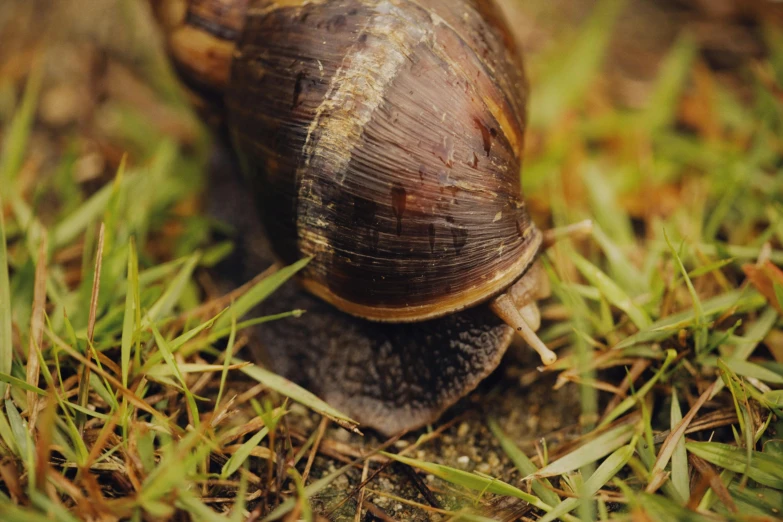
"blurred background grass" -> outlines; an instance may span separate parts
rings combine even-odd
[[[526,56],[533,91],[523,183],[536,222],[544,228],[590,218],[597,224],[593,239],[560,245],[545,258],[556,294],[544,307],[543,339],[561,355],[556,367],[540,373],[525,352],[511,352],[499,372],[428,431],[391,441],[349,433],[353,423],[305,391],[232,357],[252,342],[247,325],[279,318],[241,318],[297,268],[264,278],[225,299],[211,268],[231,251],[232,244],[211,239],[224,227],[203,213],[204,174],[210,157],[210,138],[174,77],[145,3],[106,0],[98,2],[4,2],[0,9],[0,199],[0,392],[0,510],[5,520],[161,519],[504,520],[528,518],[668,520],[776,519],[783,505],[783,446],[780,442],[783,366],[781,321],[783,246],[783,41],[781,4],[765,0],[503,1]]]

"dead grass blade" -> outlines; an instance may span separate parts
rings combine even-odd
[[[716,383],[712,383],[702,394],[686,415],[669,435],[664,442],[661,447],[651,473],[651,479],[646,489],[649,494],[655,491],[663,484],[667,477],[664,470],[672,456],[678,444],[683,438],[686,430],[700,409],[710,396]]]
[[[86,352],[86,360],[90,361],[92,354],[92,346],[97,312],[103,255],[105,233],[105,225],[101,223],[98,236],[98,244],[96,252],[95,264],[90,302]],[[78,405],[83,408],[87,408],[88,396],[90,388],[90,366],[86,364],[82,368],[79,382]],[[86,420],[85,414],[77,411],[76,420],[80,433],[83,433]]]
[[[44,315],[46,299],[47,265],[48,244],[47,235],[45,230],[41,237],[35,275],[33,305],[32,309],[26,373],[27,383],[37,387],[40,373],[39,353],[42,347],[44,327],[45,327]],[[27,397],[30,429],[34,430],[36,425],[38,396],[35,392],[27,391]]]

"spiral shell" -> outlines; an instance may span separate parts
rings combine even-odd
[[[542,236],[529,219],[520,188],[520,162],[524,136],[526,85],[519,60],[508,43],[508,33],[491,2],[468,0],[355,0],[309,1],[251,1],[246,10],[245,25],[234,51],[226,98],[230,127],[254,188],[269,237],[278,256],[287,264],[307,255],[313,257],[299,278],[308,290],[350,314],[379,321],[406,322],[438,317],[479,303],[503,291],[524,273],[538,251]]]

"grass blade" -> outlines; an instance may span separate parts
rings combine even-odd
[[[2,409],[0,409],[0,435],[6,447],[15,455],[20,456],[20,451],[15,439],[14,433],[6,416]]]
[[[294,383],[259,366],[250,365],[240,369],[243,373],[283,395],[306,406],[316,412],[327,417],[341,426],[355,433],[362,434],[357,428],[358,423],[329,405],[310,392]],[[232,364],[243,364],[246,362],[233,357]]]
[[[140,324],[139,280],[138,267],[138,260],[135,243],[135,239],[131,238],[129,245],[125,306],[122,330],[121,345],[121,360],[122,384],[127,388],[130,369],[131,351],[134,337],[138,335]]]
[[[232,312],[231,321],[231,331],[229,335],[229,339],[225,349],[224,362],[223,368],[221,374],[217,398],[215,399],[214,414],[218,411],[224,392],[231,359],[233,359],[237,327],[236,317]]]
[[[11,301],[7,244],[2,198],[0,196],[0,372],[6,374],[10,375],[12,366],[13,356],[13,348],[12,343],[13,335]],[[0,383],[0,397],[4,396],[7,387],[5,383]]]
[[[649,391],[658,381],[666,370],[676,358],[676,352],[673,350],[667,350],[665,359],[661,367],[652,378],[643,385],[636,393],[631,396],[627,397],[610,412],[604,417],[599,426],[605,426],[624,413],[645,396]]]
[[[487,492],[520,499],[538,508],[548,512],[554,508],[545,503],[540,499],[502,481],[442,465],[401,456],[396,454],[381,452],[386,457],[429,473],[446,481],[481,493]],[[574,517],[563,516],[564,520],[576,521]]]
[[[0,373],[0,382],[12,385],[13,387],[32,393],[42,396],[46,395],[45,391],[21,379],[12,376],[5,373]]]
[[[488,426],[493,434],[499,441],[503,450],[512,461],[523,477],[536,474],[538,470],[532,462],[507,436],[501,429],[498,423],[493,417],[488,420]],[[551,483],[545,478],[532,480],[532,485],[533,491],[546,503],[553,506],[560,502],[558,495],[551,488]]]
[[[39,351],[42,347],[45,322],[44,317],[46,300],[48,239],[44,230],[40,242],[33,287],[33,304],[30,321],[30,335],[28,345],[26,375],[27,383],[35,387],[39,384],[40,373]],[[38,398],[34,392],[28,391],[27,400],[29,415],[28,419],[31,429],[35,428],[37,416]]]
[[[200,257],[200,253],[196,253],[189,257],[182,268],[175,277],[155,304],[149,309],[142,322],[142,328],[145,329],[152,323],[169,315],[182,295],[191,277]]]
[[[651,480],[646,491],[653,492],[667,479],[664,470],[678,446],[684,443],[684,437],[686,429],[703,405],[711,395],[715,384],[713,383],[708,389],[704,391],[685,417],[680,420],[662,444],[656,460],[651,472]],[[686,500],[689,497],[684,494],[680,501]],[[686,462],[686,480],[687,478],[687,460]],[[682,453],[678,457],[683,458]]]
[[[163,337],[154,323],[151,326],[158,349],[166,363],[179,382],[185,394],[190,411],[192,421],[194,426],[198,427],[200,423],[199,411],[195,401],[195,398],[191,392],[183,375],[180,371],[178,364],[172,354],[168,343]]]
[[[671,482],[683,501],[687,500],[690,496],[690,480],[688,468],[687,452],[685,448],[685,439],[684,433],[677,437],[675,447],[671,457]],[[676,388],[672,388],[672,402],[670,412],[670,429],[674,432],[682,420],[682,415],[678,398]]]
[[[686,449],[697,456],[719,467],[741,474],[746,472],[751,479],[759,483],[783,491],[783,458],[756,451],[750,451],[751,459],[749,466],[745,449],[718,442],[690,442],[686,444]]]
[[[679,94],[689,76],[693,62],[697,55],[698,48],[694,42],[688,38],[681,38],[669,53],[661,67],[655,88],[647,105],[648,109],[642,118],[644,127],[650,132],[667,125],[675,118]]]
[[[636,425],[627,423],[611,429],[575,449],[566,455],[527,477],[528,478],[538,478],[555,476],[565,474],[597,461],[615,451],[630,441],[636,429]]]
[[[260,430],[252,437],[244,443],[241,446],[229,459],[224,465],[221,471],[221,477],[226,478],[234,474],[250,456],[253,449],[257,447],[268,434],[270,432],[266,426]]]
[[[33,462],[34,448],[32,440],[26,423],[22,418],[14,403],[9,399],[5,399],[5,408],[11,430],[22,461],[24,461],[28,467],[28,472],[32,472],[34,468]]]
[[[579,493],[581,498],[568,498],[562,502],[540,519],[540,522],[551,522],[558,518],[564,518],[567,513],[577,508],[581,500],[589,498],[596,494],[598,490],[615,477],[616,474],[626,465],[633,455],[636,442],[634,441],[630,444],[622,447],[618,449],[607,458],[584,483]]]
[[[706,516],[678,505],[662,496],[640,493],[637,498],[639,505],[644,511],[640,514],[641,520],[650,520],[654,522],[686,521],[689,522],[715,522],[715,518],[711,516]]]
[[[611,27],[625,4],[625,0],[604,0],[599,2],[590,19],[586,22],[577,38],[568,46],[571,50],[564,59],[548,61],[550,68],[538,89],[531,107],[530,123],[533,128],[550,125],[567,110],[580,101],[590,83],[597,73],[605,55],[611,32]]]
[[[647,313],[642,309],[634,304],[633,300],[608,276],[603,272],[576,252],[571,252],[571,259],[585,278],[594,286],[599,289],[604,296],[614,305],[625,312],[638,328],[642,329],[650,327],[651,321]]]
[[[21,105],[14,115],[10,125],[6,130],[2,146],[3,153],[0,157],[0,198],[12,196],[11,188],[15,187],[14,178],[22,166],[33,121],[43,76],[43,67],[40,62],[33,67],[28,79]]]
[[[215,326],[216,329],[222,329],[230,326],[232,316],[240,319],[255,306],[261,302],[290,278],[309,263],[311,258],[307,257],[281,269],[260,281],[234,302],[233,306],[233,312],[231,316],[225,316],[218,320]]]
[[[111,184],[106,185],[100,189],[81,205],[71,214],[56,225],[52,230],[52,246],[56,249],[70,244],[94,223],[95,223],[106,210],[112,198],[112,195],[116,190],[128,190],[135,180],[134,176],[129,175],[123,177],[118,189]]]
[[[706,325],[704,315],[704,310],[700,299],[696,291],[680,256],[670,241],[665,229],[664,228],[663,233],[667,244],[686,284],[691,297],[695,322],[694,327],[696,331],[695,337],[697,354],[701,353],[706,341],[707,333]]]
[[[624,349],[642,343],[658,341],[668,338],[682,329],[691,326],[697,318],[703,317],[705,318],[719,315],[732,308],[738,312],[746,312],[764,307],[767,303],[766,299],[759,293],[753,290],[734,290],[702,302],[702,315],[697,314],[692,308],[672,315],[659,320],[637,333],[626,338],[617,344],[613,349]]]
[[[176,503],[177,506],[187,512],[193,517],[192,520],[207,522],[228,522],[228,518],[216,512],[203,503],[194,493],[188,490],[179,490]]]

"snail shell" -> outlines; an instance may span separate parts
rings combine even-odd
[[[494,299],[492,307],[509,324],[523,323],[525,302],[504,301],[506,291],[530,270],[543,238],[529,218],[519,184],[525,122],[526,81],[508,30],[491,0],[193,0],[183,15],[164,17],[173,56],[184,76],[207,97],[222,92],[233,142],[253,192],[265,231],[260,259],[268,263],[272,254],[287,264],[310,255],[311,261],[298,276],[302,287],[353,318],[290,287],[274,302],[308,307],[307,326],[271,326],[262,333],[273,368],[300,380],[365,423],[387,432],[422,425],[470,390],[497,365],[513,333],[481,303]],[[327,367],[332,378],[310,380],[300,374]],[[381,326],[362,319],[402,324]],[[388,382],[378,388],[380,373]],[[343,356],[349,347],[352,361]]]
[[[502,40],[503,30],[493,30],[487,21],[496,19],[489,2],[442,0],[340,0],[325,2],[250,3],[244,30],[236,46],[226,102],[236,146],[251,169],[267,229],[275,250],[287,264],[308,255],[313,258],[299,277],[307,290],[351,314],[378,321],[407,322],[438,317],[482,302],[506,289],[527,269],[537,252],[542,237],[529,219],[520,190],[520,159],[523,143],[525,86],[517,60]]]

